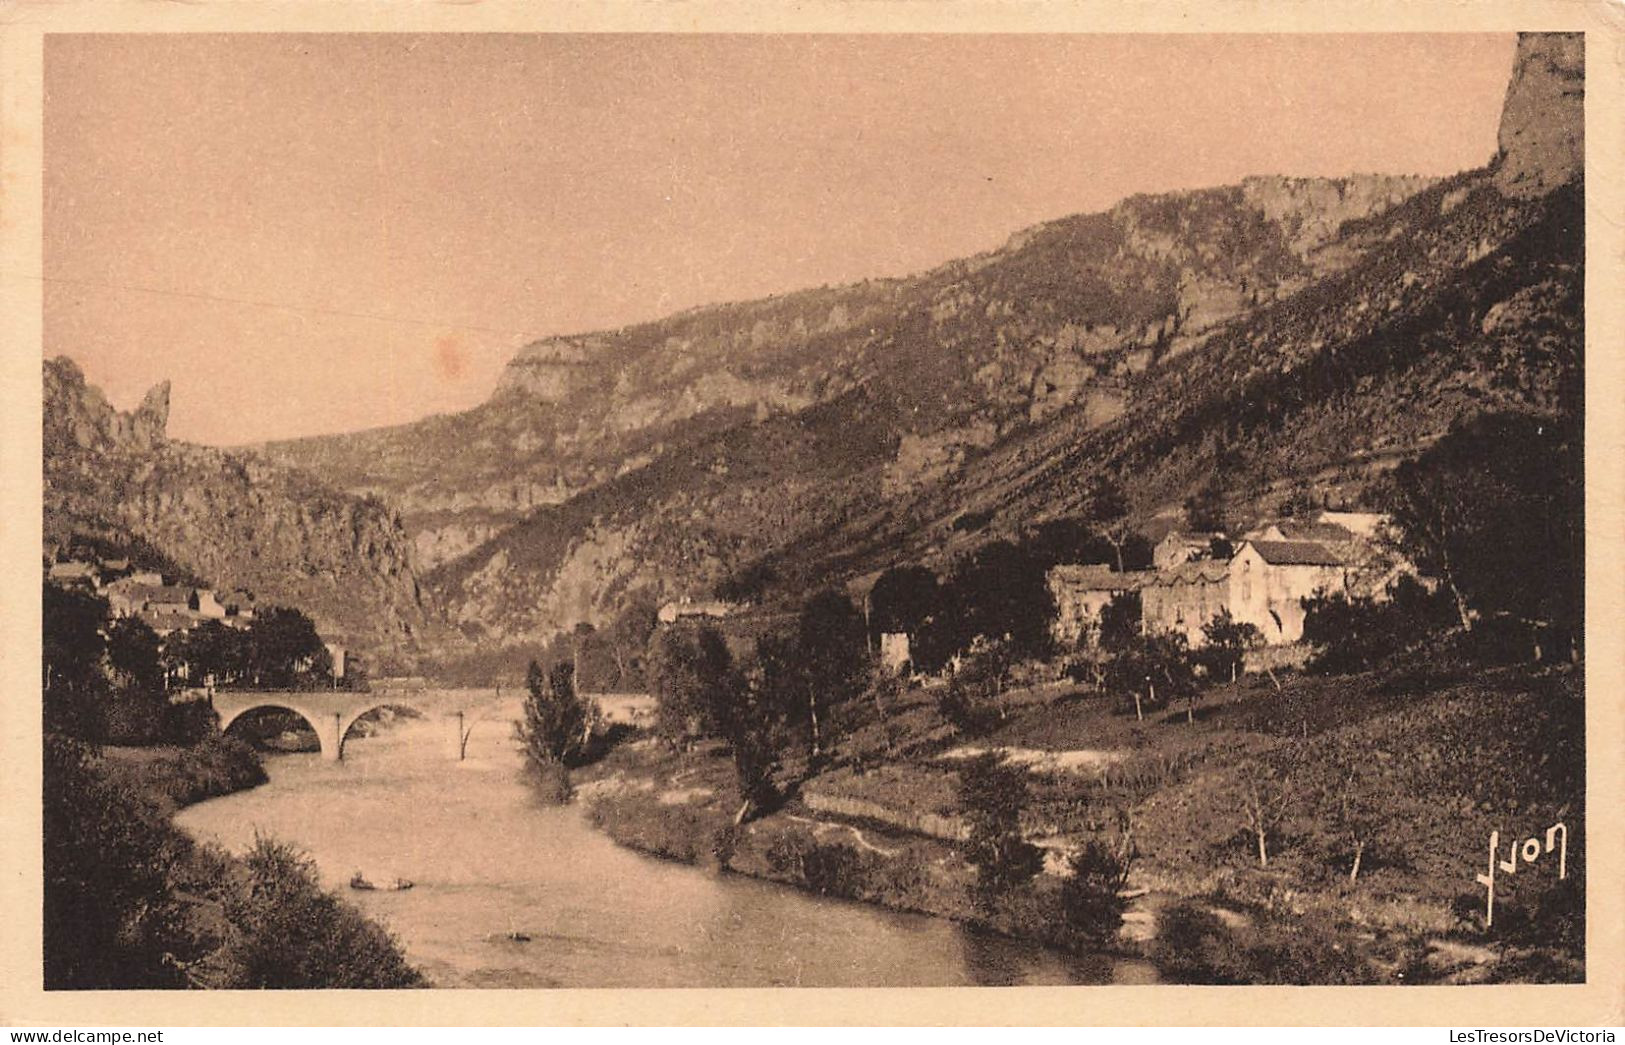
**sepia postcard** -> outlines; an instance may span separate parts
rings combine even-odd
[[[193,5],[10,3],[0,27],[4,360],[5,935],[0,1021],[10,1024],[1618,1024],[1624,1018],[1621,731],[1621,20],[1610,4],[1427,4]]]

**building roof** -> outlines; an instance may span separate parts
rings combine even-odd
[[[169,609],[149,609],[139,612],[139,618],[156,632],[167,632],[187,629],[194,623],[190,614]]]
[[[1347,564],[1347,558],[1318,541],[1293,540],[1285,541],[1260,541],[1248,542],[1268,564],[1275,565],[1294,565],[1339,566]]]
[[[1212,532],[1173,530],[1163,537],[1161,543],[1167,542],[1171,540],[1189,545],[1207,547],[1214,539],[1225,539],[1225,534],[1221,532]]]
[[[151,588],[148,599],[149,603],[157,605],[184,605],[190,602],[194,591],[191,587],[169,585]]]
[[[241,610],[245,609],[252,610],[255,601],[253,595],[244,591],[237,590],[216,595],[217,602],[228,609]]]
[[[54,579],[67,579],[92,578],[97,575],[98,569],[94,564],[78,561],[53,563],[49,570],[49,576]]]
[[[1062,564],[1051,568],[1048,575],[1052,583],[1061,583],[1078,590],[1112,592],[1136,590],[1144,584],[1147,576],[1154,571],[1132,571],[1118,572],[1103,564]]]
[[[1346,528],[1335,523],[1321,522],[1305,522],[1297,520],[1284,520],[1274,524],[1287,541],[1306,541],[1328,543],[1346,542],[1356,539],[1356,535]]]
[[[1146,571],[1149,575],[1143,586],[1154,586],[1169,587],[1181,584],[1216,583],[1225,581],[1229,577],[1230,560],[1194,560],[1171,568],[1157,571]]]

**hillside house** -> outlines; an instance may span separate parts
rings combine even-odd
[[[1294,643],[1302,638],[1304,617],[1302,600],[1316,594],[1347,591],[1356,558],[1347,551],[1317,541],[1246,539],[1229,561],[1199,560],[1158,572],[1142,586],[1142,627],[1148,631],[1168,631],[1184,635],[1189,645],[1198,647],[1204,641],[1203,626],[1226,611],[1236,622],[1254,625],[1267,645]]]
[[[910,634],[903,632],[887,632],[881,634],[879,645],[879,662],[883,670],[893,674],[901,672],[912,660]]]
[[[177,632],[185,632],[195,623],[195,618],[183,608],[177,608],[172,605],[150,606],[139,611],[136,616],[161,638]]]
[[[1191,647],[1204,643],[1203,626],[1232,606],[1231,560],[1205,560],[1186,561],[1167,569],[1153,571],[1140,588],[1142,630],[1146,632],[1171,632],[1183,635]]]
[[[1065,564],[1052,567],[1046,575],[1047,585],[1056,605],[1056,615],[1051,625],[1051,633],[1057,643],[1064,647],[1074,646],[1098,619],[1102,610],[1116,595],[1140,589],[1155,571],[1114,572],[1109,566],[1096,564],[1078,565]]]
[[[1301,601],[1318,593],[1332,593],[1346,590],[1353,561],[1349,553],[1315,541],[1281,541],[1260,540],[1244,542],[1231,561],[1232,596],[1229,608],[1233,619],[1255,625],[1268,645],[1295,642],[1302,638],[1305,611]]]
[[[250,593],[240,590],[236,590],[219,597],[227,623],[252,621],[254,615],[254,598]]]
[[[118,579],[106,585],[103,592],[109,603],[110,612],[116,617],[126,617],[136,614],[145,607],[152,591],[162,584],[154,585],[142,582],[133,576]]]
[[[1166,570],[1194,560],[1210,558],[1214,541],[1225,539],[1225,534],[1215,532],[1185,531],[1173,530],[1153,547],[1153,567],[1157,570]]]
[[[189,614],[193,611],[195,590],[189,587],[176,585],[161,585],[148,591],[146,604],[148,608],[173,611]]]

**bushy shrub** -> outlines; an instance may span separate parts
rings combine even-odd
[[[1018,767],[1005,764],[1001,756],[986,754],[966,760],[960,768],[957,799],[969,828],[969,836],[962,845],[963,857],[978,871],[973,898],[979,907],[987,907],[998,895],[1030,881],[1042,868],[1042,852],[1022,838],[1019,817],[1028,800],[1027,773]]]
[[[206,701],[189,701],[181,703],[168,705],[163,716],[163,738],[168,743],[184,746],[194,746],[219,733],[219,716]]]
[[[341,988],[396,988],[421,986],[423,977],[407,963],[393,937],[333,894],[320,889],[313,864],[287,845],[261,836],[244,859],[246,873],[227,899],[226,914],[235,929],[218,961],[225,972],[223,986],[235,989]]]
[[[186,984],[182,963],[200,958],[201,950],[184,929],[185,908],[170,893],[167,880],[174,865],[191,844],[130,787],[110,781],[100,773],[92,751],[80,742],[47,734],[44,753],[43,792],[44,983],[47,989],[175,988]]]
[[[1245,951],[1217,915],[1196,903],[1185,901],[1166,906],[1158,915],[1156,937],[1151,950],[1151,956],[1163,977],[1174,983],[1195,984],[1244,984],[1252,982],[1252,970]]]
[[[1303,640],[1316,650],[1306,667],[1315,674],[1347,674],[1380,668],[1450,624],[1453,615],[1447,600],[1405,575],[1389,588],[1387,599],[1342,594],[1318,595],[1304,600],[1305,614]]]
[[[867,897],[871,887],[870,868],[862,854],[847,845],[827,843],[796,833],[783,835],[771,844],[765,855],[769,865],[773,870],[819,894],[854,899]]]
[[[1114,846],[1092,838],[1070,856],[1067,874],[1061,884],[1059,903],[1067,929],[1087,943],[1098,946],[1110,942],[1121,928],[1126,902],[1120,895],[1127,881],[1132,865],[1132,841],[1124,837]]]

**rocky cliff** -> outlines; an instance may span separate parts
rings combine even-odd
[[[397,518],[380,503],[335,491],[313,478],[250,453],[229,452],[166,439],[169,383],[154,388],[135,412],[117,412],[71,360],[61,356],[44,365],[44,483],[46,536],[61,540],[77,532],[123,532],[140,538],[160,553],[216,587],[252,589],[262,602],[295,606],[309,613],[326,636],[391,657],[410,653],[428,622],[406,538]]]
[[[1523,33],[1520,37],[1499,130],[1496,184],[1505,194],[1524,198],[1541,195],[1576,179],[1584,170],[1584,34],[1575,33]]]
[[[1121,412],[1125,381],[1165,356],[1190,350],[1211,328],[1349,263],[1345,254],[1321,250],[1342,223],[1371,214],[1431,184],[1426,179],[1369,176],[1345,179],[1253,179],[1241,186],[1127,200],[1105,214],[1066,218],[1019,233],[1002,249],[903,280],[881,280],[693,310],[664,320],[601,334],[545,339],[518,352],[489,402],[469,412],[385,430],[273,444],[267,453],[351,491],[379,495],[398,507],[425,565],[446,563],[533,513],[631,473],[676,448],[837,402],[861,388],[894,419],[874,435],[893,452],[892,486],[947,480],[962,459],[992,439],[1082,399],[1100,423]]]

